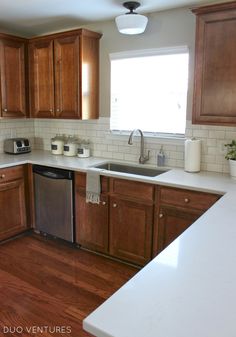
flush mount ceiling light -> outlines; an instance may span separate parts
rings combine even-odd
[[[117,27],[120,33],[125,34],[133,35],[136,34],[140,34],[144,32],[148,21],[147,17],[143,15],[141,15],[133,11],[136,9],[140,6],[140,3],[135,1],[129,1],[123,3],[123,6],[129,10],[129,12],[123,15],[118,16],[115,20],[116,22]]]

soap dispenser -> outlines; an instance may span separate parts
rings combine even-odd
[[[157,165],[160,166],[165,166],[165,156],[163,148],[163,146],[161,146],[160,150],[157,156]]]

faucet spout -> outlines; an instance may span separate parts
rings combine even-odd
[[[150,151],[148,151],[148,155],[146,157],[144,154],[144,139],[143,132],[139,129],[134,129],[131,133],[128,140],[128,144],[131,145],[133,144],[133,135],[137,132],[139,132],[141,137],[140,144],[140,153],[139,162],[140,164],[144,164],[145,162],[149,160],[149,155]]]

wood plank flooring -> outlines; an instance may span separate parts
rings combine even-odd
[[[92,336],[82,330],[82,320],[109,297],[138,271],[136,268],[75,248],[63,243],[36,235],[18,238],[0,245],[0,336],[9,336],[26,337],[31,336],[42,337],[56,336],[79,337]]]

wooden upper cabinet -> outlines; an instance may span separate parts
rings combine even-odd
[[[196,30],[195,70],[195,81],[193,107],[193,123],[197,124],[236,125],[236,60],[235,56],[236,52],[236,1],[233,2],[201,7],[191,10],[197,15]]]
[[[62,118],[76,118],[80,117],[79,101],[80,97],[79,82],[80,75],[79,66],[79,36],[74,36],[68,37],[55,39],[54,43],[54,47],[55,81],[55,96],[56,116]]]
[[[84,34],[80,36],[81,59],[80,68],[82,81],[81,82],[81,102],[80,100],[81,108],[81,119],[95,119],[99,117],[99,40],[97,35],[96,39],[88,34]]]
[[[54,77],[53,54],[53,40],[47,40],[45,41],[40,41],[33,43],[29,45],[29,53],[30,75],[29,82],[30,80],[31,109],[31,113],[32,117],[45,118],[52,118],[54,115]]]
[[[25,61],[26,40],[9,36],[5,36],[4,34],[0,34],[0,67],[1,89],[1,117],[14,118],[25,117],[27,116],[26,93],[25,66]]]
[[[101,34],[96,33],[83,29],[31,39],[29,51],[30,57],[30,64],[29,68],[30,76],[30,86],[31,116],[34,117],[82,119],[94,119],[99,117],[99,95],[98,91],[99,87],[99,41]]]

